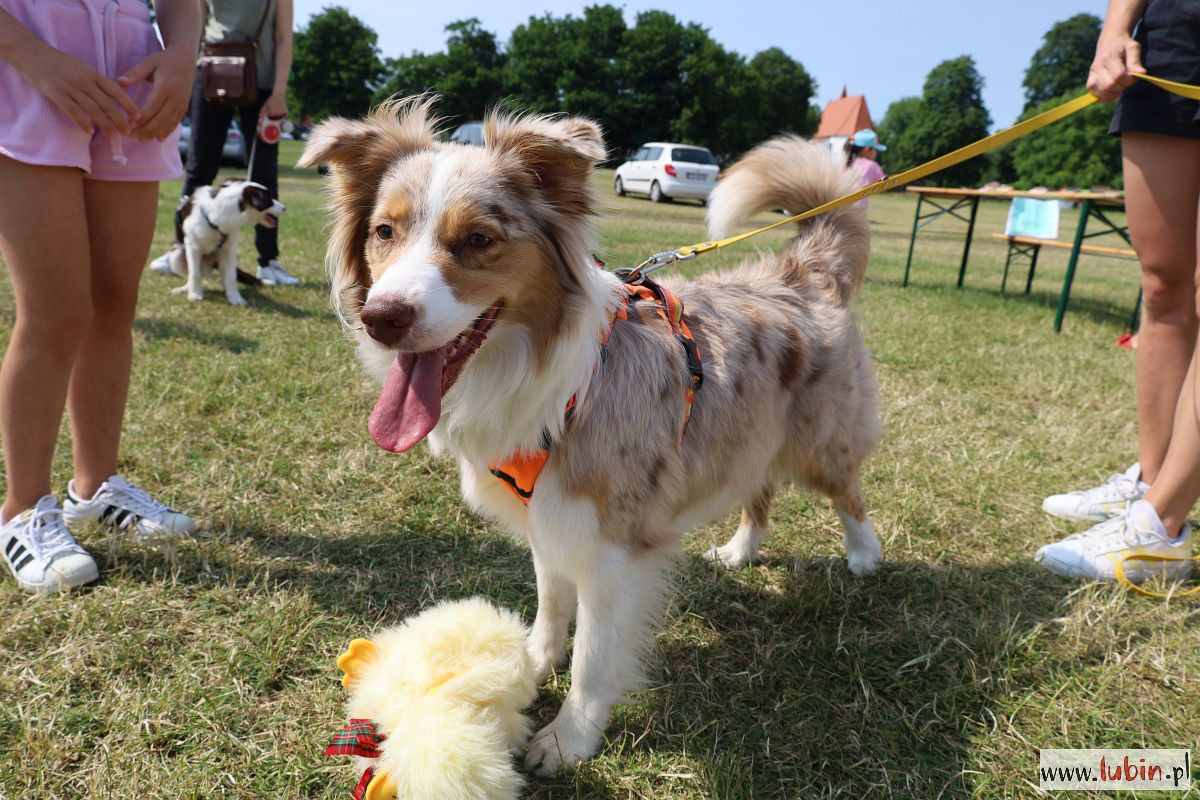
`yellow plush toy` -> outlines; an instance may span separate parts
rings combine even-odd
[[[481,597],[439,604],[395,627],[382,631],[371,640],[355,639],[337,661],[349,694],[348,709],[350,720],[325,751],[327,755],[357,755],[362,773],[354,793],[355,800],[514,800],[524,784],[512,761],[531,735],[530,722],[522,712],[536,697],[537,687],[525,646],[528,631],[515,613],[499,610]]]

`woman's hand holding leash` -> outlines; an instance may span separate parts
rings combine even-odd
[[[1110,0],[1094,59],[1089,71],[1087,86],[1088,91],[1102,102],[1111,102],[1117,99],[1123,91],[1135,82],[1134,73],[1145,73],[1141,58],[1141,45],[1131,36],[1134,25],[1141,16],[1146,0]]]
[[[1102,38],[1098,45],[1096,56],[1089,72],[1087,88],[1103,102],[1110,102],[1116,100],[1124,90],[1136,82],[1132,73],[1146,73],[1141,63],[1141,48],[1139,43],[1126,33],[1107,42]]]

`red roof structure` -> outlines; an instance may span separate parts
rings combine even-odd
[[[839,98],[829,102],[823,112],[818,130],[813,138],[818,141],[836,136],[851,137],[858,131],[864,129],[874,129],[864,95],[847,96],[845,86]]]

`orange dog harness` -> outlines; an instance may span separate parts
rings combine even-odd
[[[653,303],[659,316],[674,333],[684,352],[691,381],[684,396],[684,413],[680,433],[681,442],[685,435],[696,393],[703,384],[703,372],[700,352],[685,321],[683,303],[673,294],[652,280],[644,277],[637,284],[625,283],[626,294],[600,338],[601,350],[606,349],[612,329],[618,320],[628,320],[628,306],[641,301]],[[550,441],[544,436],[543,447],[532,451],[518,451],[506,462],[489,464],[489,471],[502,481],[518,500],[527,505],[532,497],[536,482],[550,455]],[[572,395],[563,416],[569,421],[577,399]]]

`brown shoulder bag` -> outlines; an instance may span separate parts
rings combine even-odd
[[[258,99],[258,81],[256,55],[257,51],[256,44],[261,33],[271,6],[271,0],[268,0],[253,40],[248,42],[203,43],[199,62],[201,82],[204,100],[219,106],[238,107],[252,105]]]

